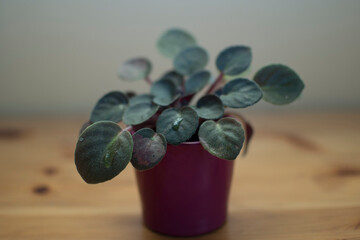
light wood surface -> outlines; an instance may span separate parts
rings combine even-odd
[[[236,162],[229,206],[229,215],[227,223],[221,228],[213,233],[201,236],[195,239],[245,239],[304,240],[308,239],[327,240],[351,240],[360,239],[360,113],[293,113],[279,114],[248,114],[247,118],[255,127],[255,134],[246,157],[239,157]],[[133,170],[131,166],[127,167],[124,172],[110,182],[96,185],[86,185],[76,171],[73,159],[73,154],[78,131],[85,117],[34,117],[28,118],[0,118],[0,239],[167,239],[168,237],[151,232],[142,225],[140,204]]]

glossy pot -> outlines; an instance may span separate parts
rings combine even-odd
[[[217,158],[206,151],[199,142],[191,142],[189,143],[183,143],[177,146],[168,145],[166,155],[158,165],[152,169],[144,171],[140,171],[136,170],[136,175],[142,206],[144,224],[153,231],[168,235],[177,236],[193,236],[208,233],[222,226],[226,222],[228,200],[232,176],[234,161],[230,161]]]

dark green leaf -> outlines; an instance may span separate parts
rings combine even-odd
[[[193,36],[189,33],[183,30],[179,29],[170,29],[167,31],[162,35],[161,36],[157,42],[157,46],[160,53],[167,57],[172,58],[174,57],[181,51],[185,48],[192,46],[196,44],[196,41]]]
[[[182,87],[183,86],[184,78],[183,76],[175,71],[170,71],[163,75],[161,79],[164,79],[172,81],[176,86],[178,89]]]
[[[254,80],[258,83],[262,90],[264,95],[264,100],[273,104],[280,105],[288,104],[294,101],[301,93],[304,87],[304,83],[300,78],[295,71],[284,65],[277,64],[267,66],[259,70],[255,75]]]
[[[164,135],[168,143],[175,145],[177,145],[189,139],[196,131],[198,124],[199,119],[196,111],[189,107],[184,107],[180,109],[170,108],[161,113],[157,121],[156,126],[156,131]]]
[[[103,182],[111,179],[118,175],[127,165],[131,159],[133,148],[133,142],[131,134],[127,131],[121,131],[121,128],[113,122],[107,121],[99,121],[86,128],[80,136],[76,146],[75,155],[75,163],[78,171],[81,176],[86,182],[91,184]]]
[[[83,124],[81,128],[80,127],[79,135],[81,135],[81,134],[86,128],[92,124],[93,124],[93,122],[89,120]]]
[[[244,108],[252,105],[258,102],[262,97],[262,92],[258,85],[254,82],[247,79],[239,78],[240,79],[235,79],[227,83],[224,87],[220,96],[220,98],[224,104],[229,107],[236,108]]]
[[[131,162],[134,167],[139,170],[146,170],[154,167],[161,161],[164,156],[166,152],[167,147],[167,143],[165,137],[161,134],[155,133],[152,129],[148,128],[144,128],[137,131],[133,136],[134,145],[133,156]]]
[[[115,122],[118,122],[122,120],[122,117],[125,110],[127,108],[128,102],[126,95],[120,92],[114,91],[105,95],[98,101],[93,110],[91,114],[90,121],[95,122],[103,120],[107,120]]]
[[[206,95],[199,99],[195,108],[199,116],[200,117],[206,119],[217,119],[223,116],[224,112],[224,107],[222,102],[219,97],[218,97],[214,95]]]
[[[186,81],[185,86],[185,94],[188,95],[196,93],[203,89],[208,83],[210,79],[211,75],[209,71],[203,70],[204,71],[200,71],[190,76],[188,80]]]
[[[123,120],[125,124],[130,125],[136,125],[144,122],[149,119],[156,113],[159,108],[159,106],[155,104],[151,103],[140,103],[138,104],[129,106],[125,111],[124,114]]]
[[[242,125],[244,129],[245,133],[245,139],[242,152],[243,156],[246,155],[247,152],[249,147],[250,142],[254,133],[253,127],[252,126],[250,122],[245,119],[242,115],[233,112],[225,113],[228,117],[232,117],[239,121]]]
[[[151,64],[149,60],[145,58],[135,58],[127,61],[121,66],[118,72],[119,77],[124,80],[140,80],[146,78],[150,73],[152,68]]]
[[[218,56],[216,60],[216,65],[219,71],[223,73],[230,76],[237,75],[245,71],[250,65],[252,58],[251,50],[249,47],[243,46],[234,46],[227,48],[221,52]]]
[[[141,103],[151,103],[153,99],[153,96],[150,94],[141,94],[133,97],[129,100],[129,104],[130,106],[135,105]]]
[[[153,102],[161,106],[167,106],[174,102],[181,95],[178,93],[178,89],[174,83],[170,80],[166,79],[162,79],[162,80],[155,82],[151,87],[151,93],[154,97]]]
[[[217,122],[210,120],[205,121],[200,127],[199,132],[199,138],[202,145],[208,152],[217,157],[223,159],[230,160],[234,160],[239,154],[244,142],[244,131],[240,123],[235,120],[236,119],[226,117],[221,119]]]
[[[218,96],[221,96],[223,92],[223,88],[220,88],[216,90],[214,94]]]
[[[197,46],[193,46],[185,49],[180,52],[174,59],[174,67],[177,72],[183,75],[190,75],[201,70],[207,65],[208,61],[208,55],[206,51],[202,48]]]

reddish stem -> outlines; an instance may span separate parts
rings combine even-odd
[[[152,85],[152,81],[149,76],[146,76],[144,80],[151,86]]]
[[[221,72],[217,78],[214,82],[210,87],[206,93],[206,95],[208,94],[212,94],[216,90],[218,86],[221,82],[223,78],[224,74]]]
[[[181,103],[181,98],[183,97],[180,97],[171,105],[176,108],[180,108],[182,106]]]
[[[122,130],[124,131],[131,131],[132,130],[132,126],[127,126],[127,127]]]

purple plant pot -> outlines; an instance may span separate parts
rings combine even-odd
[[[136,170],[136,176],[142,204],[143,216],[144,224],[150,229],[156,232],[168,235],[177,236],[193,236],[208,233],[220,227],[225,223],[227,215],[227,206],[232,176],[234,161],[230,161],[217,158],[206,151],[199,142],[193,142],[189,143],[184,143],[177,146],[168,145],[166,155],[158,165],[152,169],[144,171],[140,171]]]

